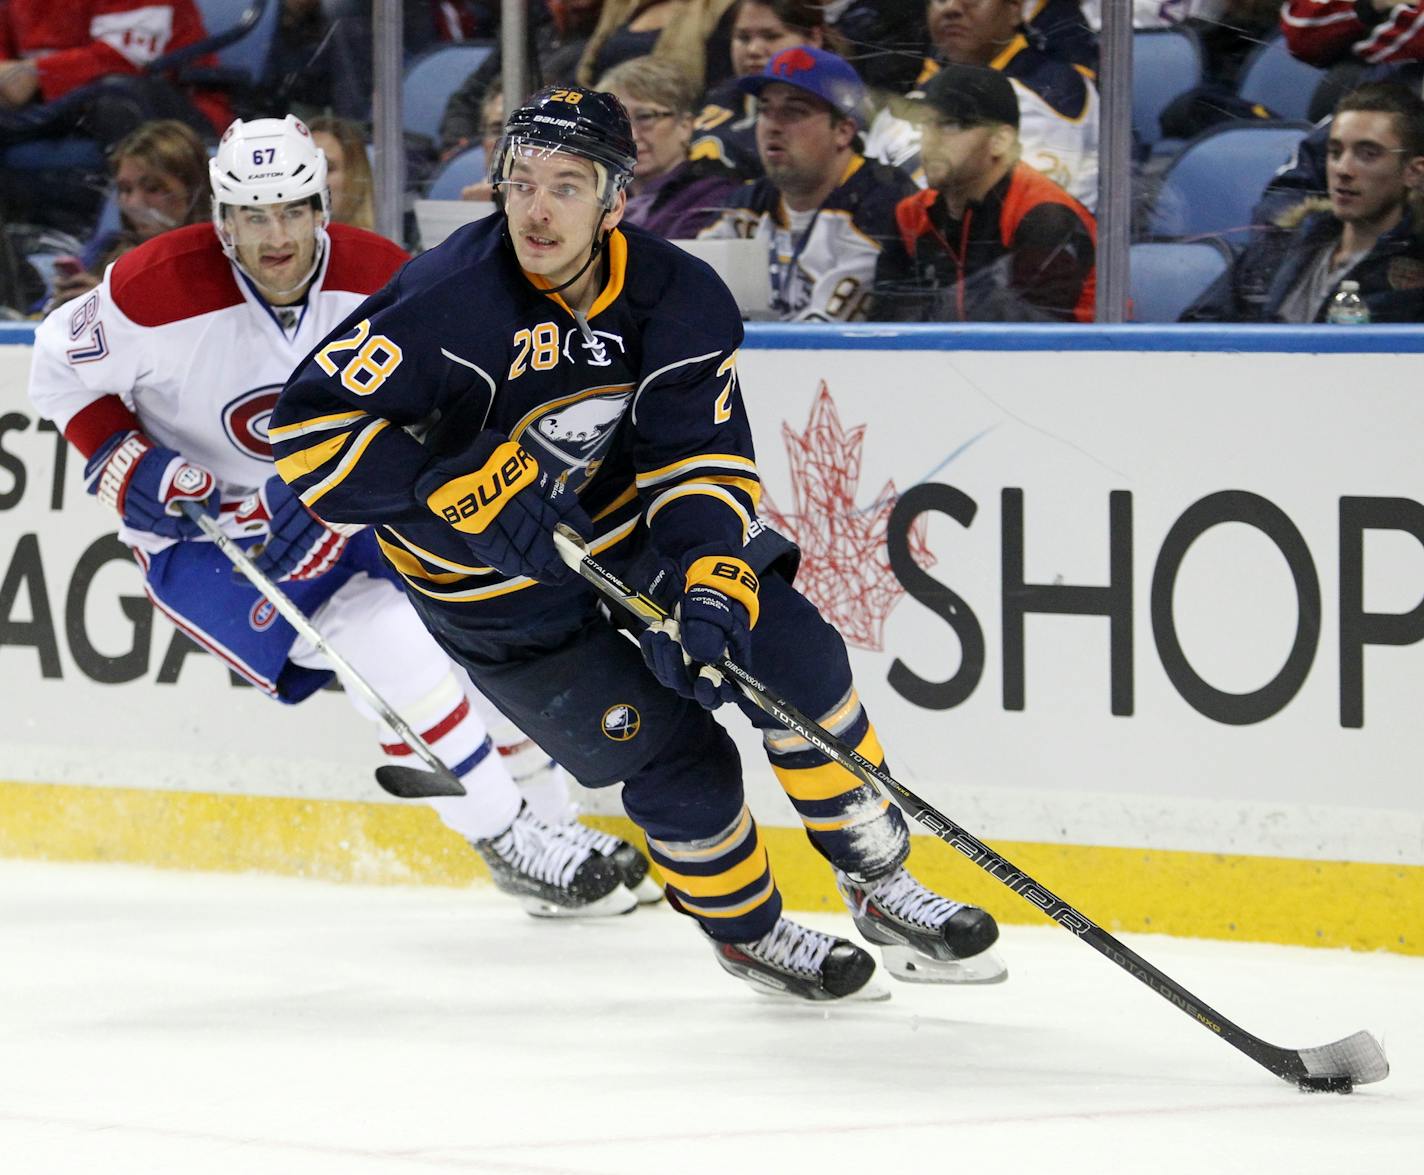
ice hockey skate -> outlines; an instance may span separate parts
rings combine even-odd
[[[722,969],[752,985],[759,993],[818,1001],[849,999],[862,1000],[887,1000],[890,991],[873,980],[874,960],[868,953],[848,941],[804,927],[783,917],[764,937],[748,943],[724,943],[710,938]]]
[[[868,941],[880,947],[885,968],[892,977],[906,982],[931,983],[985,984],[1006,980],[1007,968],[992,947],[999,935],[995,920],[984,910],[940,896],[922,885],[902,865],[885,877],[865,882],[837,870],[837,884],[859,931]]]
[[[591,917],[624,914],[634,909],[637,900],[623,885],[618,866],[569,831],[571,826],[552,826],[537,819],[525,803],[509,828],[491,839],[470,842],[489,867],[497,888],[518,898],[525,910],[533,916],[549,918]]]
[[[638,905],[656,904],[663,898],[662,890],[649,874],[649,862],[642,852],[629,842],[576,821],[563,828],[564,835],[583,844],[614,864],[626,889],[631,892]]]

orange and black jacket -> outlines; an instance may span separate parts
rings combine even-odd
[[[936,322],[951,321],[1092,321],[1094,316],[1096,228],[1092,215],[1060,187],[1020,161],[979,201],[968,204],[961,218],[952,219],[940,194],[932,188],[901,200],[895,210],[900,239],[886,244],[878,260],[871,318],[880,321]]]

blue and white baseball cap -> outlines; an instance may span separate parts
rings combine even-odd
[[[796,87],[827,103],[841,117],[852,119],[862,130],[866,124],[866,92],[864,84],[852,66],[837,54],[809,45],[785,48],[770,59],[761,74],[741,78],[738,82],[738,89],[757,96],[767,85],[778,83]]]

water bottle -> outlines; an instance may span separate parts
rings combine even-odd
[[[1332,324],[1356,325],[1370,323],[1370,315],[1368,309],[1359,294],[1359,282],[1351,280],[1340,281],[1338,290],[1331,299],[1327,313],[1327,321]]]

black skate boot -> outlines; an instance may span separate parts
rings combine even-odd
[[[998,926],[988,912],[938,895],[917,882],[902,864],[886,876],[867,882],[837,870],[837,884],[861,934],[869,941],[881,947],[885,968],[892,977],[908,982],[981,984],[1001,982],[1007,978],[1007,969],[992,947],[998,937]]]
[[[615,864],[566,832],[565,827],[555,827],[538,820],[524,804],[510,827],[496,837],[471,843],[489,867],[497,888],[518,898],[528,913],[537,917],[586,917],[622,914],[631,911],[637,903],[621,883],[622,878]]]
[[[889,991],[871,981],[875,965],[870,954],[846,940],[806,928],[782,917],[768,934],[750,943],[726,943],[711,939],[720,965],[731,974],[746,981],[762,993],[816,1001],[852,998],[864,1000],[888,999]]]
[[[578,841],[612,862],[617,869],[624,887],[631,892],[639,905],[658,903],[662,898],[662,890],[649,875],[649,861],[633,843],[575,821],[563,828],[564,835]]]

